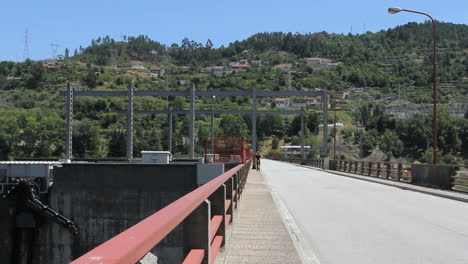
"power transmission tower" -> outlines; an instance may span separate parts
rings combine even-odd
[[[57,50],[59,46],[60,48],[60,45],[56,43],[52,42],[50,45],[52,49],[52,58],[55,59],[57,58]]]
[[[170,72],[169,55],[169,49],[167,46],[165,49],[165,66],[166,70],[165,75],[166,75],[165,80],[165,89],[166,91],[170,90],[171,86],[170,88],[171,75]],[[168,97],[167,95],[166,100],[167,107],[169,107]]]
[[[23,59],[26,60],[29,58],[29,32],[27,28],[26,28],[24,36],[24,44]]]

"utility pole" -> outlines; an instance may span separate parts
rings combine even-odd
[[[329,152],[328,145],[328,90],[326,87],[325,91],[323,91],[322,99],[323,119],[323,154],[328,156]]]
[[[168,151],[172,153],[172,117],[173,119],[172,112],[173,108],[169,105],[169,99],[168,101],[169,96],[166,96],[166,108],[170,110],[169,119],[169,128],[168,134],[169,132],[168,141]],[[170,70],[168,52],[168,47],[166,47],[165,50],[165,76],[165,89],[166,91],[170,90]]]
[[[195,123],[195,84],[192,84],[191,88],[190,89],[190,106],[189,135],[190,147],[189,152],[190,158],[194,159],[195,158],[195,154],[194,150],[195,146],[195,127],[194,129]]]
[[[133,120],[134,112],[134,88],[132,83],[129,83],[128,87],[127,100],[127,125],[126,134],[127,138],[126,143],[127,141],[126,148],[126,154],[127,160],[132,160],[133,158],[133,130],[134,124]]]
[[[252,140],[252,150],[254,154],[256,153],[257,149],[257,139],[256,122],[256,118],[257,112],[256,114],[257,108],[257,96],[256,87],[254,86],[252,90],[252,136],[251,134]]]
[[[213,160],[214,158],[214,100],[215,96],[213,96],[213,105],[211,107],[212,112],[211,115],[211,122],[210,126],[211,130],[211,152],[213,156]]]
[[[333,104],[334,118],[334,148],[333,159],[336,160],[336,137],[337,133],[336,122],[336,96],[334,96]]]
[[[168,133],[168,151],[172,153],[172,125],[173,121],[172,120],[173,116],[172,112],[173,108],[171,107],[168,108],[170,112],[169,115]]]
[[[165,76],[166,74],[165,81],[165,90],[168,91],[170,90],[170,86],[171,76],[170,72],[169,55],[169,49],[167,46],[165,49]],[[166,102],[167,108],[169,105],[168,96],[166,96]]]
[[[305,143],[305,136],[304,119],[304,107],[302,107],[301,110],[302,110],[301,117],[301,156],[302,160],[305,160],[305,151],[304,147]]]

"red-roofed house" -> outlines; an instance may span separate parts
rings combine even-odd
[[[277,69],[284,71],[287,71],[291,66],[291,64],[287,63],[283,63],[281,64],[275,65],[274,68]]]

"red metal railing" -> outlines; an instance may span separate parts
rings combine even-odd
[[[183,263],[204,263],[209,264],[213,263],[219,250],[223,244],[225,232],[219,232],[233,221],[232,215],[245,185],[251,162],[250,160],[237,166],[191,192],[121,233],[107,241],[75,260],[70,264],[134,264],[140,260],[177,226],[187,218],[191,217],[198,212],[208,200],[212,209],[215,204],[222,205],[223,211],[216,211],[211,217],[209,209],[201,213],[207,213],[211,221],[208,221],[207,226],[209,240],[207,246],[201,245],[190,249]],[[219,193],[223,201],[218,201],[213,196]],[[191,232],[196,230],[188,230]]]

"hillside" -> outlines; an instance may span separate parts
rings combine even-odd
[[[107,36],[92,40],[90,46],[65,51],[64,57],[40,61],[0,62],[0,159],[20,157],[63,157],[63,137],[64,99],[58,96],[58,92],[65,89],[66,81],[74,83],[81,90],[123,90],[131,80],[138,90],[186,90],[192,82],[200,90],[245,90],[250,88],[277,90],[328,89],[338,101],[338,105],[345,110],[338,120],[356,125],[356,110],[360,101],[370,101],[385,108],[390,116],[398,116],[403,112],[423,114],[428,111],[432,99],[431,76],[430,24],[409,23],[392,29],[358,35],[331,34],[324,32],[305,34],[281,33],[258,33],[246,39],[216,48],[209,39],[205,44],[185,39],[179,44],[164,45],[145,36],[124,36],[122,40],[117,41]],[[81,143],[76,152],[76,157],[123,156],[125,117],[116,113],[125,107],[125,100],[121,98],[78,98],[75,103],[76,132],[74,140]],[[438,22],[439,102],[449,114],[458,113],[462,117],[468,107],[468,26]],[[163,149],[167,144],[167,121],[165,116],[146,115],[136,117],[136,133],[135,152],[144,149]],[[259,116],[259,139],[275,136],[292,143],[298,140],[297,117],[277,116]],[[249,137],[250,116],[216,116],[216,135]],[[250,98],[199,98],[196,108],[207,109],[214,105],[229,109],[250,106]],[[175,152],[185,153],[187,147],[182,139],[187,133],[186,117],[179,116],[174,119]],[[466,139],[461,129],[445,153],[458,157],[466,156]],[[136,107],[141,110],[162,109],[167,105],[166,98],[137,98]],[[396,131],[396,136],[406,144],[399,154],[406,156],[416,149],[400,133],[397,124],[378,128],[382,134],[388,129]],[[209,133],[209,117],[199,116],[197,120],[197,134],[200,143]],[[317,131],[320,115],[313,104],[306,103],[310,109],[308,131]],[[168,98],[169,103],[178,110],[187,106],[184,98]],[[260,102],[262,109],[281,107],[271,98]],[[429,145],[421,143],[413,157],[421,158]],[[374,135],[371,147],[378,147],[381,136]],[[466,122],[454,120],[455,127],[462,128]],[[298,106],[302,103],[300,98],[292,98]],[[203,152],[203,147],[197,146],[197,153]]]

